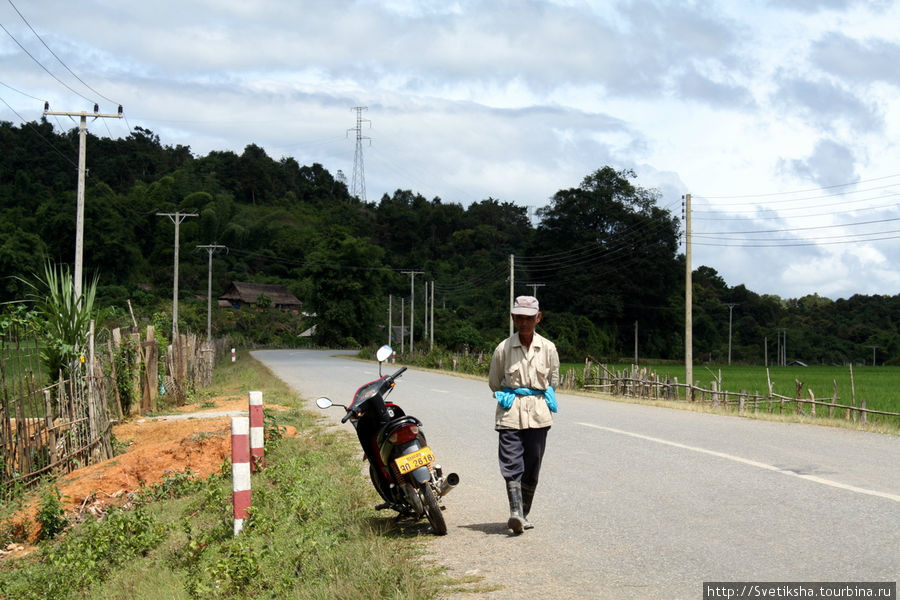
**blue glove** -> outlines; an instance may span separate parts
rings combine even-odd
[[[557,401],[555,396],[555,392],[552,386],[548,386],[548,388],[544,391],[544,395],[547,405],[552,413],[558,413],[558,406]]]
[[[505,410],[511,408],[516,396],[515,392],[505,389],[494,392],[494,395],[497,400],[499,405]]]

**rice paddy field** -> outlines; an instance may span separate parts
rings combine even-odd
[[[744,391],[750,394],[768,395],[767,369],[774,393],[790,397],[797,397],[797,381],[803,382],[802,393],[803,399],[809,399],[809,390],[813,390],[816,400],[831,401],[837,385],[837,404],[860,406],[864,399],[868,409],[900,413],[900,367],[882,366],[853,366],[851,388],[851,368],[847,366],[777,366],[715,365],[709,366],[695,365],[693,369],[694,384],[709,390],[712,382],[721,378],[721,390],[738,393]],[[680,384],[685,381],[685,370],[683,365],[663,365],[641,364],[639,368],[646,368],[656,373],[661,378],[677,378]],[[562,366],[561,373],[573,368],[579,376],[584,370],[584,365],[571,363]],[[609,370],[618,371],[630,369],[630,364],[607,364]]]

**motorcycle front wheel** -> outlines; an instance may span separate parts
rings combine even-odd
[[[437,495],[434,491],[430,483],[425,483],[420,490],[423,500],[423,504],[427,519],[431,525],[436,535],[447,535],[447,527]]]

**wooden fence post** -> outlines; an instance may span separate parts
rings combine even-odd
[[[833,405],[829,407],[829,418],[833,418],[834,414],[834,405],[837,404],[838,398],[838,386],[836,380],[837,379],[833,379],[833,394],[831,404]]]
[[[144,370],[144,383],[142,397],[142,404],[146,404],[146,410],[152,412],[157,411],[158,389],[158,344],[155,337],[155,326],[148,325],[146,331],[145,343],[142,345],[145,365]]]

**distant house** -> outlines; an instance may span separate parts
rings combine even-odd
[[[263,295],[271,299],[271,306],[285,310],[299,310],[302,305],[301,301],[288,291],[285,285],[238,282],[234,281],[229,287],[218,299],[219,306],[229,307],[238,309],[244,306],[251,306],[257,304],[259,296]]]

